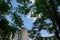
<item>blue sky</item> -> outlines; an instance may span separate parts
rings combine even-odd
[[[24,27],[28,28],[26,29],[31,29],[32,28],[33,20],[32,18],[27,18],[27,16],[22,15],[22,19],[24,22]]]
[[[34,19],[32,18],[28,18],[27,16],[21,15],[22,17],[23,22],[24,20],[24,27],[28,28],[26,29],[31,29],[32,27],[32,23],[33,25]],[[41,33],[42,36],[47,36],[50,35],[48,36],[54,35],[52,34],[49,35],[47,32],[46,30],[42,30]],[[12,5],[15,7],[17,7],[17,2],[14,0],[13,2],[12,0]],[[9,18],[8,20],[12,21],[10,19],[8,16],[7,18]]]

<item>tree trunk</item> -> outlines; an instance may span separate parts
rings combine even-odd
[[[52,20],[53,21],[55,21],[53,23],[55,26],[55,34],[58,39],[59,40],[60,40],[59,33],[58,31],[59,30],[60,30],[60,16],[59,18],[58,13],[56,9],[57,9],[55,3],[54,5],[54,0],[50,0],[50,5],[52,9],[53,10],[49,10],[51,11],[50,16]],[[59,29],[58,30],[57,30],[57,26]],[[56,23],[57,24],[55,24],[55,23]]]
[[[60,40],[59,33],[57,27],[57,26],[54,21],[53,24],[55,28],[54,27],[55,31],[56,32],[54,32],[56,36],[57,39]]]

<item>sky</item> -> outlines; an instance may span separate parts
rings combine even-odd
[[[24,26],[22,26],[28,28],[26,29],[31,29],[33,25],[33,23],[36,19],[35,18],[31,18],[28,14],[27,16],[21,15],[22,17],[23,22],[24,20],[23,24],[24,22]],[[49,34],[46,30],[42,30],[41,33],[42,36],[44,37],[53,35],[55,34]],[[17,2],[14,0],[13,2],[12,0],[12,5],[15,7],[17,7]],[[12,21],[10,19],[9,16],[6,18],[9,18],[8,20]],[[35,2],[33,0],[33,3],[32,4]],[[31,1],[32,1],[32,0],[31,0]]]

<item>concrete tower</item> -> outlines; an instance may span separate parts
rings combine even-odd
[[[21,31],[21,40],[29,40],[28,35],[28,30],[25,28],[24,27]]]

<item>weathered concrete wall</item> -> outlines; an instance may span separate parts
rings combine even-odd
[[[21,29],[21,34],[18,30],[18,32],[16,32],[15,38],[12,39],[14,40],[29,40],[28,34],[28,30],[26,28],[22,28],[24,29]],[[12,34],[10,38],[12,40],[11,38],[12,38]]]
[[[24,27],[21,31],[21,40],[29,40],[28,35],[28,30],[25,28]]]
[[[16,32],[18,33],[16,34],[14,39],[12,40],[29,40],[28,34],[28,30],[26,28],[22,28],[24,29],[21,29],[21,34],[20,32]],[[40,37],[39,36],[39,40],[58,40],[54,37]],[[32,40],[38,40],[38,39],[32,38]]]
[[[13,39],[14,40],[20,40],[20,33],[21,32],[17,31],[14,38]],[[12,34],[10,36],[10,40],[12,40]]]

